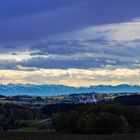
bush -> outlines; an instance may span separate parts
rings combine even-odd
[[[22,120],[18,122],[20,128],[21,127],[29,127],[33,124],[32,123],[31,121]]]

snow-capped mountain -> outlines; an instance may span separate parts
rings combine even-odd
[[[101,85],[97,86],[83,87],[75,88],[77,87],[72,87],[61,85],[34,85],[26,84],[28,85],[18,84],[9,84],[7,85],[0,85],[0,94],[7,95],[27,95],[44,95],[48,96],[55,95],[61,95],[75,93],[88,93],[92,92],[103,93],[122,93],[126,92],[130,93],[139,92],[140,94],[140,86],[136,85],[132,86],[133,85],[129,85],[123,84],[125,85],[111,86],[110,85],[108,86]]]

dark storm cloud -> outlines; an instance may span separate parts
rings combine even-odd
[[[36,57],[38,58],[33,58],[29,60],[23,61],[19,64],[22,65],[24,67],[31,67],[42,68],[57,69],[57,68],[62,69],[77,68],[81,69],[94,68],[103,68],[107,66],[107,65],[116,66],[120,66],[118,65],[125,66],[123,65],[127,66],[128,64],[128,62],[124,62],[118,61],[117,62],[113,60],[108,60],[105,58],[97,58],[99,59],[91,58],[87,58],[74,60],[74,59],[67,60],[63,59],[63,60],[61,59],[49,60],[45,58],[41,57]]]
[[[67,0],[54,0],[56,1],[48,0],[11,0],[13,1],[9,0],[1,0],[0,3],[1,3],[0,6],[0,17],[1,19],[17,17],[32,15],[32,14],[39,13],[44,11],[48,11],[57,9],[62,7],[71,5],[72,4],[77,4],[75,3],[82,1],[80,0],[73,1]]]
[[[20,52],[22,52],[22,50],[27,50],[30,55],[31,56],[27,59],[22,58],[22,60],[18,61],[1,60],[0,66],[1,65],[0,69],[18,69],[17,65],[18,66],[26,67],[39,68],[61,69],[76,68],[80,68],[84,69],[89,68],[102,68],[110,66],[113,67],[120,67],[135,68],[139,67],[140,60],[139,53],[140,49],[139,47],[140,43],[137,39],[136,43],[135,41],[119,41],[109,40],[104,37],[100,38],[98,38],[87,40],[68,40],[54,41],[50,41],[40,42],[33,45],[29,45],[19,46],[12,50],[11,48],[13,45],[12,46],[8,45],[7,50],[3,50],[5,46],[4,45],[1,54],[9,52],[13,57],[11,55],[11,59],[16,57],[20,59]],[[23,52],[22,56],[23,54],[24,56],[24,51]],[[2,56],[5,57],[7,56]]]
[[[45,55],[49,55],[47,54],[56,55],[64,55],[83,54],[83,58],[85,53],[91,53],[100,54],[117,56],[128,57],[139,57],[139,53],[140,49],[139,44],[140,46],[140,41],[137,40],[137,42],[133,41],[133,40],[128,42],[124,41],[120,41],[108,40],[108,39],[104,37],[99,37],[101,38],[97,38],[88,40],[68,40],[54,41],[40,42],[30,46],[29,48],[33,51],[38,51],[30,54],[33,56],[40,55],[38,56]],[[137,44],[137,45],[135,44],[136,42]]]
[[[32,50],[36,50],[40,51],[37,53],[33,53],[30,55],[35,55],[39,54],[37,55],[51,54],[64,55],[68,55],[80,53],[85,52],[85,46],[81,41],[75,40],[66,41],[68,40],[62,40],[60,41],[49,41],[44,43],[42,42],[36,44],[31,46],[30,49]]]
[[[99,50],[100,51],[101,51],[100,48],[97,47],[97,45],[99,45],[103,47],[109,45],[110,41],[107,39],[103,37],[99,37],[101,38],[97,38],[88,40],[66,40],[54,41],[40,42],[34,45],[31,45],[30,48],[32,50],[37,50],[40,52],[31,53],[31,55],[45,55],[49,54],[66,55],[70,55],[88,52],[94,52],[94,53]]]
[[[125,27],[121,22],[127,23],[131,23],[133,19],[140,17],[140,1],[138,0],[77,0],[8,0],[0,0],[0,69],[22,69],[23,67],[42,68],[56,68],[60,69],[77,68],[100,68],[107,67],[110,65],[114,67],[138,67],[140,62],[139,51],[140,53],[140,40],[138,39],[127,41],[113,40],[108,34],[119,31],[123,28],[128,28],[127,26]],[[71,40],[71,33],[75,33],[79,31],[83,31],[83,35],[87,27],[93,27],[98,25],[102,25],[98,27],[99,31],[95,31],[96,27],[91,31],[94,35],[93,37],[88,29],[89,37],[87,40],[86,38],[76,39],[76,36],[72,36]],[[6,56],[11,56],[7,61],[5,58]],[[64,34],[68,34],[68,39],[66,39]],[[56,37],[61,36],[61,40]],[[115,23],[114,27],[111,23]],[[137,29],[140,26],[136,25]],[[116,38],[121,35],[120,33]],[[131,27],[134,27],[133,23]],[[107,28],[109,24],[110,28]],[[136,34],[138,33],[134,30]]]
[[[4,43],[9,42],[34,41],[34,39],[38,40],[44,37],[50,37],[48,36],[66,32],[73,31],[93,25],[97,25],[101,24],[119,22],[123,22],[140,16],[140,1],[138,0],[110,0],[11,0],[1,0],[0,3],[0,42]]]
[[[4,60],[0,59],[0,69],[3,70],[16,70],[17,68],[16,69],[17,62],[14,60]]]

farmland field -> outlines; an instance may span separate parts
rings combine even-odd
[[[0,134],[0,140],[140,140],[140,134],[131,134],[115,135],[72,135],[66,134],[68,135],[64,134],[63,135],[59,134],[50,134],[43,132],[39,132],[35,133],[6,133]]]

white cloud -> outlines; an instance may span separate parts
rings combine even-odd
[[[0,75],[1,83],[5,84],[12,83],[16,83],[14,84],[20,83],[25,84],[29,83],[30,84],[60,84],[72,86],[77,86],[77,87],[81,86],[100,85],[116,85],[124,83],[127,84],[133,84],[131,85],[139,84],[140,86],[140,80],[139,82],[140,76],[140,69],[129,69],[124,68],[120,69],[69,69],[65,70],[57,69],[43,69],[31,71],[30,70],[26,71],[10,70],[0,70]]]
[[[129,41],[137,39],[140,39],[140,21],[139,19],[135,20],[137,19],[131,21],[122,23],[115,23],[107,24],[103,25],[93,26],[77,31],[71,32],[72,33],[60,34],[52,37],[49,39],[55,39],[53,38],[61,39],[65,36],[66,39],[71,39],[75,38],[80,39],[86,39],[95,38],[103,36],[111,40],[122,41]]]
[[[8,61],[13,60],[19,62],[23,60],[27,60],[31,58],[30,53],[31,52],[13,52],[11,53],[6,53],[0,54],[0,60],[10,60]]]
[[[18,47],[12,50],[10,46],[10,51],[1,53],[0,56],[0,68],[4,70],[0,70],[0,75],[1,83],[8,84],[8,83],[39,84],[61,84],[73,86],[86,86],[103,84],[104,85],[115,85],[124,83],[127,84],[140,84],[140,54],[139,56],[140,48],[140,21],[135,20],[130,22],[122,23],[118,23],[91,27],[86,29],[71,33],[63,34],[53,38],[61,39],[57,41],[44,42],[27,45],[23,45],[23,51]],[[65,38],[67,40],[60,40]],[[53,69],[46,69],[51,68]]]

